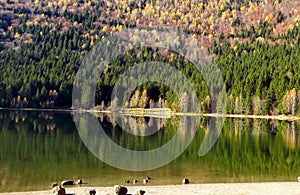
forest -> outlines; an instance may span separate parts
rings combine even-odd
[[[71,1],[16,1],[0,2],[0,107],[7,107],[70,108],[72,104],[72,90],[74,79],[83,58],[95,45],[106,37],[125,28],[132,28],[140,26],[154,26],[178,28],[188,34],[196,37],[209,52],[220,69],[226,86],[226,96],[225,105],[226,113],[266,115],[290,114],[295,115],[300,114],[299,62],[300,42],[300,16],[297,10],[300,6],[297,2],[245,0],[235,1],[229,0],[207,1],[141,1]],[[210,97],[207,84],[198,70],[182,56],[159,48],[141,47],[116,57],[98,81],[95,100],[100,109],[109,109],[112,101],[110,94],[119,75],[134,64],[149,61],[160,61],[171,65],[186,75],[193,84],[199,101],[200,108],[199,112],[206,113],[211,112],[210,104],[214,97]],[[123,107],[140,108],[150,108],[153,102],[158,102],[157,106],[170,108],[175,111],[182,111],[178,103],[182,97],[160,83],[150,82],[138,87]]]

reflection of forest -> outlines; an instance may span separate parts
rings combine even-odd
[[[124,130],[125,128],[127,132],[134,135],[147,136],[163,130],[168,128],[177,131],[180,136],[185,136],[192,134],[192,131],[196,130],[200,127],[204,127],[205,132],[207,132],[209,128],[207,124],[209,122],[208,117],[204,118],[185,116],[179,116],[170,118],[160,117],[159,116],[153,117],[142,117],[123,115],[112,116],[111,114],[105,113],[100,113],[96,116],[98,116],[100,123],[107,122],[112,124],[113,128],[117,126],[122,128]]]
[[[124,129],[125,127],[127,131],[128,132],[135,135],[147,135],[147,131],[154,131],[152,130],[158,131],[166,127],[166,120],[165,118],[153,117],[145,117],[125,116],[119,115],[116,117],[112,117],[114,116],[104,113],[99,113],[98,117],[101,123],[106,122],[110,122],[115,128],[117,124],[118,125]]]
[[[293,122],[288,122],[284,124],[284,127],[282,131],[282,136],[284,139],[287,146],[291,148],[295,148],[298,142],[299,138],[299,131],[296,131],[295,128],[296,125],[300,125],[299,124],[295,124],[295,121],[291,121]]]
[[[180,142],[184,138],[193,138],[192,142],[182,155],[166,166],[153,171],[150,175],[156,178],[167,178],[171,181],[183,177],[188,173],[195,182],[249,182],[272,181],[286,181],[295,179],[300,166],[299,155],[300,148],[299,143],[299,123],[295,122],[254,119],[225,119],[222,131],[216,143],[205,156],[198,157],[199,146],[203,143],[204,136],[214,130],[210,128],[209,123],[213,119],[208,117],[204,118],[184,116],[173,118],[123,117],[113,117],[108,114],[99,115],[99,120],[109,138],[122,147],[134,150],[149,150],[157,148],[165,144],[177,134]],[[60,180],[76,177],[94,179],[97,185],[107,185],[99,182],[99,175],[103,176],[105,182],[113,182],[120,181],[120,173],[123,173],[125,178],[132,173],[125,172],[111,167],[95,157],[88,149],[77,131],[70,113],[44,112],[0,111],[0,183],[3,177],[1,187],[27,190],[30,184],[46,189],[53,179]],[[126,132],[117,124],[117,120],[123,120],[125,127],[132,128],[133,133],[147,133],[147,128],[159,129],[158,133],[148,136],[133,136]],[[100,142],[101,137],[93,137],[90,141]],[[90,130],[88,127],[86,132],[79,132],[90,136]],[[105,151],[110,152],[108,146],[104,144]],[[49,132],[48,128],[53,127],[53,131]],[[115,159],[120,160],[120,156],[116,155]],[[41,184],[41,177],[45,184]],[[191,133],[196,129],[196,134]]]
[[[45,132],[50,133],[55,131],[57,126],[57,122],[58,118],[54,119],[55,112],[46,112],[42,111],[36,112],[31,112],[19,110],[11,110],[9,111],[0,111],[0,119],[3,123],[3,124],[7,123],[11,124],[15,127],[23,128],[24,130],[29,128],[35,132]]]
[[[226,123],[225,128],[232,129],[233,132],[229,131],[226,132],[231,136],[236,135],[236,136],[240,135],[246,131],[250,131],[254,139],[258,139],[261,143],[262,142],[266,139],[265,138],[270,136],[271,135],[275,137],[276,136],[281,136],[283,140],[287,147],[291,148],[295,148],[297,146],[299,137],[299,125],[300,125],[298,120],[294,121],[266,120],[268,119],[227,119],[225,125]]]
[[[287,147],[294,148],[297,146],[299,137],[299,130],[300,125],[298,121],[285,121],[273,120],[251,119],[225,119],[224,128],[231,131],[224,132],[230,137],[235,135],[239,135],[245,131],[251,130],[252,136],[262,140],[264,139],[265,134],[281,135]],[[150,135],[146,132],[155,130],[159,131],[166,128],[168,119],[161,117],[147,117],[125,116],[112,117],[112,114],[100,113],[96,116],[98,116],[100,122],[110,123],[114,128],[117,126],[125,128],[133,135]],[[0,120],[4,123],[15,123],[15,127],[19,123],[24,123],[23,125],[30,123],[29,127],[36,132],[55,132],[57,129],[57,122],[58,118],[55,119],[54,115],[58,113],[52,112],[32,112],[17,110],[13,110],[9,111],[0,111]],[[175,128],[182,136],[192,128],[188,122],[188,117],[175,117],[169,121],[172,127]],[[204,130],[205,133],[209,132],[209,117],[203,117],[198,120],[199,127]]]
[[[28,111],[16,110],[9,110],[11,111],[6,111],[0,112],[0,119],[9,118],[13,121],[17,122],[16,123],[20,121],[25,121],[28,117]],[[52,120],[53,118],[53,112],[47,112],[41,111],[36,115],[38,119],[39,118],[47,120]]]

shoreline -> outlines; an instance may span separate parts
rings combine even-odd
[[[284,115],[257,115],[249,114],[251,115],[241,114],[233,114],[211,113],[192,113],[174,112],[170,109],[159,108],[149,109],[133,108],[135,109],[129,108],[131,109],[124,109],[115,111],[107,110],[102,111],[96,110],[90,110],[87,112],[98,113],[111,113],[118,112],[122,115],[134,116],[141,117],[152,117],[169,118],[179,116],[194,116],[205,117],[226,118],[239,118],[260,119],[282,120],[291,121],[300,120],[300,116]]]
[[[194,194],[232,194],[241,194],[245,195],[247,194],[251,195],[256,194],[270,194],[277,195],[286,194],[293,195],[300,194],[300,186],[299,182],[262,182],[260,183],[217,183],[197,184],[175,185],[169,185],[155,186],[147,185],[131,186],[127,187],[129,194],[137,190],[142,190],[146,191],[145,195],[164,195],[187,194],[187,195]],[[22,194],[27,195],[32,194],[47,195],[52,194],[50,189],[43,191],[38,191],[18,192],[0,193],[2,195],[18,195]],[[73,187],[69,188],[66,188],[66,194],[85,195],[84,191],[89,187]],[[98,195],[114,195],[113,187],[94,187]]]
[[[257,115],[249,114],[251,115],[241,114],[233,114],[211,113],[192,113],[174,112],[170,109],[162,108],[144,109],[140,108],[131,108],[113,111],[111,110],[97,110],[93,109],[87,110],[77,110],[69,108],[49,108],[45,109],[41,108],[1,108],[0,106],[0,110],[23,111],[29,111],[62,112],[87,112],[96,114],[103,113],[110,114],[118,112],[120,115],[129,116],[144,117],[148,117],[169,118],[179,116],[193,116],[204,117],[227,118],[237,118],[244,119],[242,118],[255,119],[267,119],[274,120],[289,121],[293,121],[300,120],[300,116],[284,115]]]

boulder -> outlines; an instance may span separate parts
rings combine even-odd
[[[114,187],[115,193],[117,195],[126,195],[128,191],[128,189],[124,186],[119,185],[115,185]]]
[[[70,180],[65,180],[61,182],[62,187],[63,186],[68,185],[74,185],[74,181]]]
[[[89,187],[89,188],[85,190],[85,194],[88,195],[96,195],[96,191],[93,187]]]
[[[52,189],[56,186],[58,186],[58,184],[56,183],[51,183],[51,189]]]
[[[52,193],[56,195],[66,195],[66,192],[64,188],[60,186],[56,186],[52,188]]]
[[[145,184],[148,183],[148,179],[143,179],[143,183]]]
[[[182,180],[182,184],[189,184],[189,179],[185,178]]]
[[[138,180],[134,179],[133,181],[133,185],[134,184],[138,183]]]
[[[131,194],[134,195],[144,195],[145,193],[145,191],[143,190],[137,190],[133,193]]]

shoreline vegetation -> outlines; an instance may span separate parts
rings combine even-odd
[[[17,110],[26,111],[36,111],[59,112],[89,112],[97,114],[101,113],[105,113],[109,114],[118,112],[121,115],[140,117],[149,117],[168,118],[180,116],[188,116],[209,117],[213,117],[220,118],[218,117],[227,118],[240,118],[261,119],[279,120],[286,121],[293,121],[300,120],[300,116],[286,115],[259,115],[233,114],[211,113],[193,113],[175,112],[168,108],[154,108],[150,109],[136,108],[128,108],[114,111],[112,110],[98,110],[94,108],[95,109],[87,110],[79,110],[64,108],[47,109],[35,108],[0,108],[0,110],[6,110],[19,111]]]

